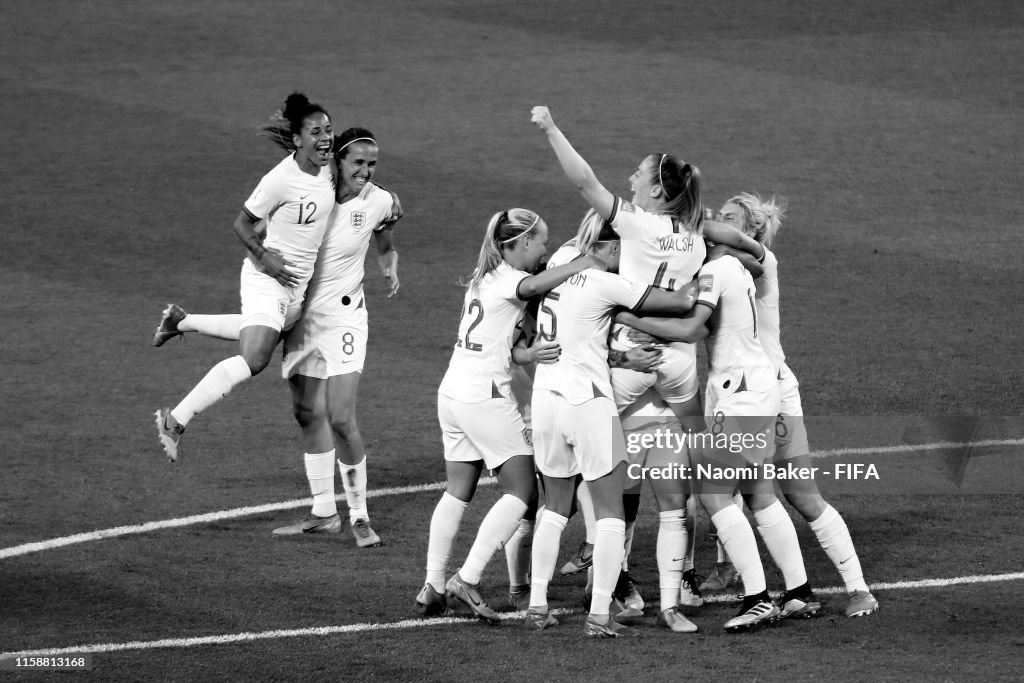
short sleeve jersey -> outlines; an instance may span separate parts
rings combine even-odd
[[[758,319],[759,338],[762,346],[769,357],[777,375],[786,361],[781,343],[780,330],[780,296],[778,274],[778,263],[774,254],[765,247],[765,256],[763,264],[763,274],[754,281],[756,290],[756,308]]]
[[[757,315],[755,305],[755,289],[753,279],[737,258],[730,256],[724,256],[704,264],[698,275],[699,292],[696,304],[710,307],[713,311],[708,326],[711,333],[707,340],[710,367],[708,382],[713,383],[721,376],[731,376],[742,370],[747,390],[766,391],[776,383],[776,374],[766,353],[760,343]]]
[[[646,283],[664,289],[675,291],[692,280],[706,257],[706,245],[700,232],[682,229],[670,216],[650,213],[620,198],[615,198],[610,219],[612,226],[622,239],[619,273],[630,280]]]
[[[267,218],[265,247],[278,250],[294,267],[301,280],[305,283],[310,278],[334,203],[335,192],[330,166],[322,166],[317,176],[304,173],[295,162],[294,154],[287,157],[263,177],[243,207],[256,220]]]
[[[477,287],[468,289],[465,296],[456,344],[446,373],[439,388],[439,393],[450,398],[469,403],[475,403],[498,397],[511,397],[511,351],[517,326],[523,316],[527,302],[518,297],[518,286],[529,274],[502,262],[497,268],[486,275]]]
[[[608,349],[608,334],[614,309],[621,306],[630,309],[640,307],[651,289],[648,285],[633,282],[619,275],[591,269],[587,269],[571,277],[543,297],[538,316],[538,333],[544,340],[557,342],[561,348],[561,356],[555,363],[538,365],[533,386],[560,394],[571,403],[576,405],[600,396],[611,398],[610,370],[607,363]]]
[[[342,298],[348,296],[353,301],[361,291],[364,277],[364,265],[371,234],[380,229],[383,222],[391,215],[393,199],[390,193],[371,183],[367,183],[357,196],[337,205],[331,215],[306,296],[306,310],[327,313],[344,308]]]

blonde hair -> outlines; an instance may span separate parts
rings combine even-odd
[[[517,240],[534,231],[541,225],[546,226],[538,214],[527,209],[513,208],[493,215],[487,225],[483,242],[479,253],[477,265],[466,285],[469,289],[476,289],[484,277],[498,267],[503,261],[502,249],[512,247]]]
[[[781,225],[781,221],[786,209],[786,203],[784,198],[761,200],[758,195],[750,193],[740,193],[725,202],[735,204],[741,208],[743,212],[742,231],[766,247],[771,248],[772,243]]]
[[[610,225],[595,209],[591,208],[586,213],[581,221],[575,240],[575,245],[580,254],[587,254],[598,242],[615,240],[620,239]]]

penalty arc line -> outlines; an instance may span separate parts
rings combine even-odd
[[[0,560],[82,543],[172,528],[176,528],[310,506],[312,502],[310,498],[301,498],[275,503],[224,510],[184,517],[104,529],[18,545],[0,549]],[[817,451],[811,453],[811,458],[824,458],[865,454],[891,454],[957,448],[976,448],[1024,445],[1024,439],[1006,439],[969,442],[940,442],[925,444],[851,448]],[[372,498],[441,490],[446,486],[445,481],[425,484],[375,489],[367,492],[367,497]],[[494,485],[497,481],[493,476],[480,479],[480,485]],[[342,500],[345,494],[339,494],[335,499]]]
[[[475,624],[477,620],[471,617],[441,617],[428,619],[408,619],[394,622],[370,623],[242,633],[118,643],[106,643],[46,649],[0,652],[0,660],[31,656],[39,657],[171,648],[185,648],[212,645],[223,645],[293,637],[317,637],[379,631],[388,631],[437,626]],[[870,584],[871,590],[904,590],[938,588],[945,588],[953,586],[1024,580],[1024,572],[990,575],[981,575]],[[824,594],[846,593],[844,587],[829,587],[815,590]],[[707,602],[734,602],[735,596],[716,596]],[[582,613],[579,609],[557,609],[552,612],[558,614]],[[511,620],[523,616],[521,612],[502,615],[503,620]]]

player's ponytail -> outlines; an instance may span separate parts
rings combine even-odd
[[[303,93],[293,92],[286,99],[281,108],[270,119],[268,123],[261,127],[262,134],[287,152],[294,152],[296,148],[292,137],[301,133],[303,124],[306,118],[317,113],[322,113],[331,118],[326,110],[318,104],[311,102]]]
[[[700,229],[704,215],[701,194],[701,178],[700,169],[694,165],[682,161],[669,154],[652,155],[657,160],[656,171],[650,182],[660,185],[665,203],[663,211],[671,216],[681,229],[695,231]]]
[[[469,289],[476,289],[486,275],[498,267],[503,260],[502,249],[513,246],[521,238],[534,231],[542,221],[536,212],[520,208],[513,208],[493,215],[487,225],[483,242],[479,253],[477,265],[467,285]]]
[[[771,248],[774,238],[781,226],[781,222],[785,213],[786,203],[784,199],[772,197],[771,199],[762,203],[765,219],[764,236],[762,242],[766,247]]]

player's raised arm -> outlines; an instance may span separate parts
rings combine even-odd
[[[588,163],[574,148],[553,121],[548,106],[535,106],[532,110],[532,120],[546,135],[567,177],[582,194],[587,202],[605,219],[611,217],[616,198],[599,181]]]

